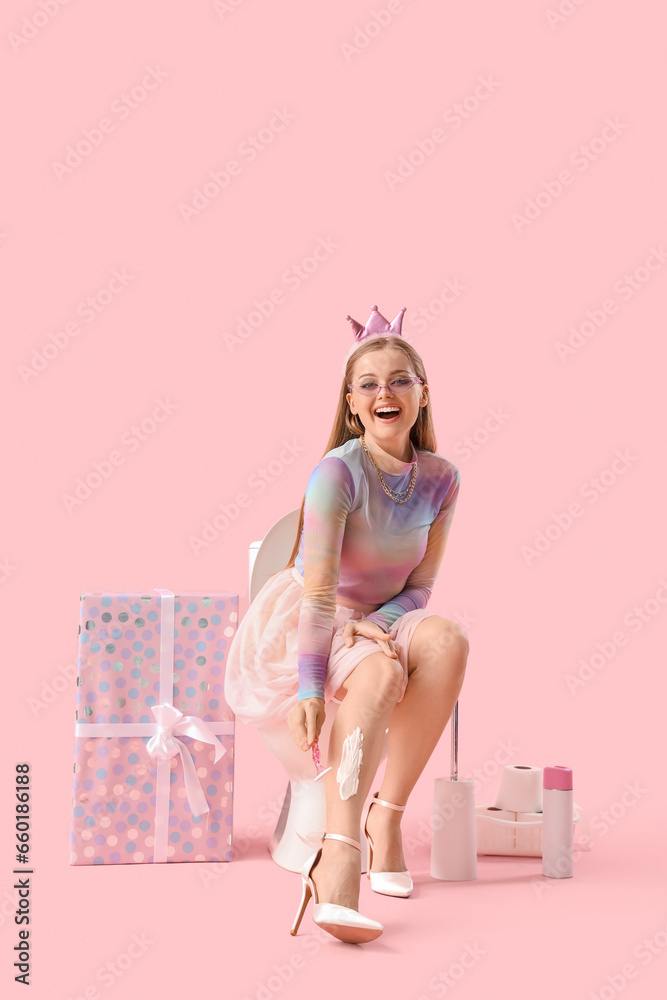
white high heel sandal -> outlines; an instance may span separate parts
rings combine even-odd
[[[371,872],[373,843],[367,829],[368,817],[371,807],[375,802],[398,811],[405,811],[406,805],[400,806],[378,798],[377,791],[372,799],[367,812],[364,831],[368,841],[369,851],[369,858],[367,875],[370,880],[372,890],[382,894],[403,897],[409,896],[413,889],[413,882],[408,869],[400,872]]]
[[[374,939],[382,934],[383,925],[375,920],[362,916],[357,910],[337,904],[326,902],[318,903],[316,888],[310,875],[321,854],[321,846],[304,864],[301,871],[303,885],[301,901],[290,934],[296,935],[310,897],[313,896],[313,922],[340,940],[352,943],[363,943]],[[336,839],[347,843],[361,851],[361,843],[343,835],[324,833],[321,839]]]

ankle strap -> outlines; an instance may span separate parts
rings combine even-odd
[[[336,839],[347,843],[361,851],[361,846],[360,842],[348,837],[344,835],[333,834],[324,832],[322,835],[322,840],[327,839]]]
[[[406,809],[406,805],[400,806],[390,802],[386,800],[379,799],[376,792],[373,797],[371,801],[376,802],[383,805],[398,811],[403,811]]]

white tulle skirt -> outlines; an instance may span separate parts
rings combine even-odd
[[[233,638],[227,657],[224,690],[225,698],[239,720],[258,728],[274,726],[284,720],[298,700],[298,681],[297,636],[300,608],[303,595],[303,579],[295,567],[288,567],[269,577],[250,605]],[[339,605],[334,616],[332,643],[325,682],[325,703],[334,698],[335,693],[358,663],[367,656],[382,650],[377,641],[356,634],[351,648],[343,642],[343,630],[348,621],[362,619],[366,615],[349,607]],[[408,681],[408,650],[416,626],[432,613],[424,609],[406,612],[388,630],[403,668],[404,678],[400,701],[403,697]]]

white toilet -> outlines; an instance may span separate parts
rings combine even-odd
[[[283,765],[289,779],[279,819],[269,842],[269,849],[274,862],[288,870],[299,873],[305,861],[316,848],[301,841],[297,832],[303,836],[326,829],[325,777],[315,781],[315,768],[311,753],[301,750],[296,746],[286,721],[276,727],[257,729],[269,749]],[[300,508],[285,515],[274,524],[261,542],[252,542],[249,551],[249,602],[253,600],[270,575],[286,566],[293,547],[299,520]],[[326,719],[319,737],[319,743],[322,762],[327,767],[329,737],[339,703],[330,699],[326,706]],[[360,830],[362,872],[367,872],[367,841]],[[381,761],[387,758],[387,736],[385,732],[385,742],[382,750]],[[366,802],[362,814],[362,825],[366,810]]]

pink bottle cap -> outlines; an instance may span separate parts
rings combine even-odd
[[[543,789],[573,790],[572,769],[568,767],[560,765],[544,767],[543,772]]]

